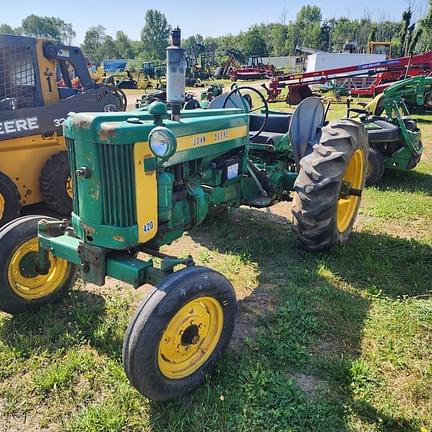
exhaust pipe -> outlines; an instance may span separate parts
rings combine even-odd
[[[186,65],[185,50],[181,46],[181,29],[178,27],[171,32],[171,45],[167,47],[167,103],[171,104],[171,119],[178,122],[180,119],[180,112],[183,105],[185,97],[185,81]]]

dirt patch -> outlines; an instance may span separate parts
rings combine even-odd
[[[21,414],[14,413],[6,414],[5,412],[6,404],[4,399],[0,398],[0,411],[2,414],[0,418],[0,431],[16,432],[20,432],[24,431],[29,432],[52,432],[59,431],[60,427],[54,424],[41,428],[40,424],[43,419],[43,414],[33,411],[29,415],[25,412]]]
[[[328,382],[315,376],[311,375],[307,375],[299,373],[295,374],[289,374],[289,378],[293,380],[304,393],[311,397],[315,396],[319,390],[328,390]]]
[[[267,312],[275,311],[276,301],[274,297],[274,291],[277,285],[271,284],[261,284],[248,296],[239,301],[238,306],[238,311],[234,333],[229,346],[235,350],[241,349],[246,339],[255,337],[257,333],[260,319],[264,317]]]
[[[340,347],[333,341],[327,340],[320,340],[315,347],[314,352],[316,354],[328,357],[333,357],[334,353],[336,353],[340,351]]]

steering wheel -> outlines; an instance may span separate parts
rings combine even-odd
[[[242,109],[248,114],[264,109],[265,117],[263,123],[259,129],[253,134],[249,136],[249,139],[253,139],[261,134],[265,128],[268,122],[269,110],[268,103],[266,99],[262,93],[254,87],[246,86],[239,87],[235,86],[227,96],[222,107],[225,109],[230,99],[232,105],[236,108]],[[257,94],[262,102],[262,105],[256,108],[252,108],[252,101],[251,96],[247,94],[242,97],[241,90],[246,90],[251,91]],[[240,97],[240,101],[242,106],[237,106],[236,101],[232,96],[237,93]]]

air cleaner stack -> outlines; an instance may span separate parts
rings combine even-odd
[[[167,103],[171,104],[172,113],[171,116],[172,120],[178,121],[180,117],[180,113],[185,97],[185,79],[186,65],[185,50],[181,46],[181,29],[178,27],[171,32],[171,44],[167,49]]]

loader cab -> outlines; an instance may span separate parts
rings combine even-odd
[[[57,103],[61,100],[77,94],[80,88],[88,89],[95,86],[90,76],[80,49],[76,47],[68,47],[45,40],[13,35],[0,35],[0,111],[14,111],[26,108],[32,108],[50,105]]]
[[[43,93],[41,88],[41,84],[37,59],[36,44],[36,39],[16,36],[0,35],[0,111],[9,111],[40,106],[44,104]]]

